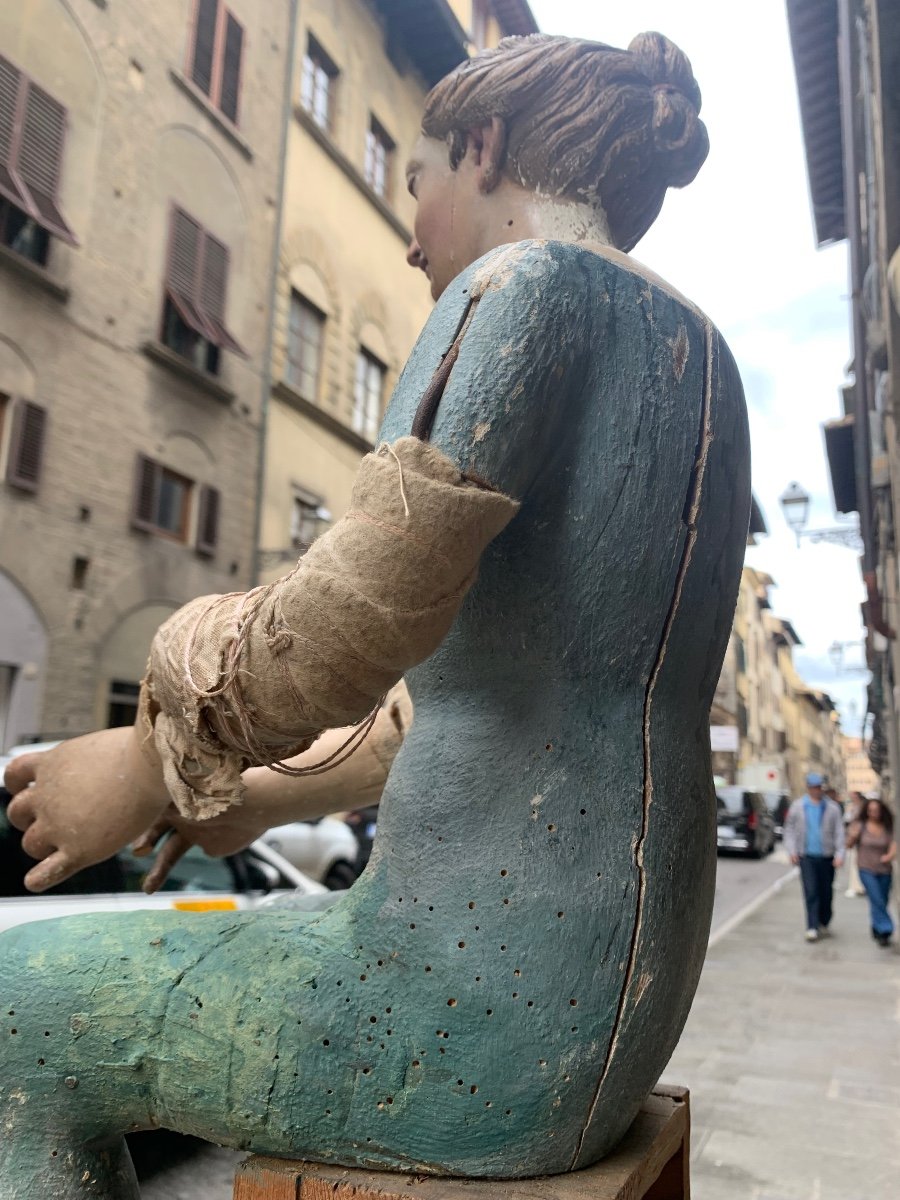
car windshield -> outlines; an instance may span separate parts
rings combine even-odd
[[[175,864],[160,891],[230,892],[236,889],[233,874],[225,859],[208,857],[199,847],[194,846]],[[125,873],[125,891],[140,892],[143,880],[152,863],[152,859],[136,857],[130,850],[125,850],[118,855]]]
[[[752,806],[751,794],[738,786],[734,788],[722,788],[717,794],[717,811],[720,817],[723,813],[738,814],[751,811]]]

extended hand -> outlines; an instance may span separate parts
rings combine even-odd
[[[41,861],[24,878],[26,888],[37,893],[61,882],[82,868],[101,862],[126,846],[152,822],[168,802],[167,794],[141,754],[133,728],[127,727],[102,731],[61,743],[51,751],[21,755],[12,761],[5,771],[5,785],[14,796],[7,809],[10,822],[23,833],[22,846],[28,855]]]
[[[191,846],[196,845],[213,857],[233,854],[246,847],[268,829],[271,822],[243,805],[228,810],[204,821],[191,821],[181,816],[175,805],[169,805],[158,819],[134,842],[133,851],[137,856],[148,856],[157,848],[156,857],[142,885],[144,892],[151,894],[158,890],[169,874],[172,868]]]
[[[837,854],[833,859],[833,865],[835,869],[839,869],[842,865],[843,861],[843,857]]]

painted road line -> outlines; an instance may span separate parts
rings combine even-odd
[[[714,946],[756,911],[788,882],[798,877],[800,868],[790,867],[785,874],[776,880],[736,913],[726,920],[716,929],[711,933],[708,943],[708,950]]]

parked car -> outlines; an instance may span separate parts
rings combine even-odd
[[[355,835],[358,845],[358,854],[356,864],[357,870],[360,875],[368,862],[372,852],[376,833],[379,809],[377,805],[373,805],[349,812],[344,819]]]
[[[41,894],[28,893],[24,886],[24,876],[36,862],[21,847],[22,833],[10,825],[5,812],[11,794],[0,786],[0,930],[34,920],[85,913],[142,909],[202,911],[212,909],[248,910],[267,904],[272,897],[284,894],[308,896],[327,894],[326,888],[303,873],[263,842],[257,841],[239,853],[222,858],[210,857],[195,845],[175,864],[159,892],[147,897],[140,888],[150,864],[147,858],[139,858],[127,849],[112,858],[88,868]]]
[[[783,834],[783,828],[791,801],[791,797],[786,792],[772,792],[763,794],[773,819],[776,837],[780,839]]]
[[[0,932],[29,922],[76,915],[137,910],[194,912],[261,909],[282,898],[328,896],[328,889],[308,877],[261,840],[244,850],[224,858],[211,858],[195,845],[176,863],[160,891],[149,897],[139,889],[149,866],[147,858],[138,858],[127,850],[40,895],[26,893],[21,878],[34,862],[20,849],[21,834],[6,822],[5,808],[10,794],[0,787]],[[162,1130],[128,1134],[128,1143],[140,1180],[151,1178],[161,1169],[191,1157],[203,1144],[199,1140]]]
[[[735,785],[717,788],[717,846],[719,850],[740,852],[754,858],[760,858],[771,852],[775,843],[774,821],[762,795]]]
[[[292,823],[275,827],[263,834],[261,839],[305,876],[332,891],[351,887],[366,861],[359,862],[359,844],[353,830],[341,819],[323,816],[318,820]],[[116,882],[116,865],[113,861],[89,869],[77,878],[75,887],[69,886],[68,891],[122,891],[123,884]],[[7,763],[20,754],[53,749],[59,742],[16,745],[0,757],[0,784]],[[0,895],[4,891],[0,881]]]
[[[192,847],[173,869],[162,889],[150,897],[139,889],[149,863],[126,852],[118,856],[125,876],[125,890],[90,894],[64,892],[64,884],[52,894],[8,896],[0,899],[0,931],[31,921],[81,914],[141,910],[172,911],[250,910],[266,906],[274,896],[288,893],[309,896],[328,893],[324,886],[308,878],[263,843],[256,842],[239,854],[223,859],[212,859],[197,847]]]
[[[306,875],[322,884],[329,890],[344,889],[351,886],[361,871],[358,840],[353,831],[343,820],[327,816],[314,821],[290,823],[272,828],[262,835],[262,840]]]

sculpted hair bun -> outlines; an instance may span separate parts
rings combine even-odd
[[[497,47],[474,56],[437,84],[426,99],[422,128],[425,135],[447,141],[451,166],[455,169],[465,154],[468,131],[498,117],[505,126],[506,148],[502,171],[510,179],[533,190],[603,206],[615,246],[629,251],[657,218],[668,186],[681,187],[692,181],[708,153],[708,138],[699,114],[701,96],[686,55],[658,32],[636,36],[627,51],[585,40],[543,35],[504,39]]]
[[[634,38],[628,48],[649,80],[654,99],[652,125],[655,148],[665,160],[664,168],[669,174],[669,186],[684,187],[694,179],[708,152],[708,138],[704,124],[699,118],[701,95],[687,56],[667,38],[658,33],[643,33]]]

